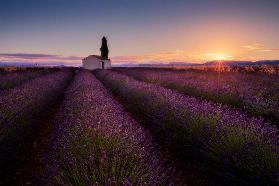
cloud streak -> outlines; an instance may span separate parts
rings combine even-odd
[[[256,44],[244,45],[243,48],[244,48],[251,51],[259,50],[263,49],[263,45],[259,44],[260,43],[254,43]]]
[[[244,45],[243,48],[245,48],[247,50],[251,51],[266,52],[275,52],[279,51],[279,48],[268,48],[263,45],[262,45],[258,43],[254,43],[256,44]]]
[[[241,56],[233,56],[229,54],[216,53],[208,51],[194,52],[187,51],[183,50],[175,50],[171,51],[166,51],[140,55],[122,56],[111,56],[112,63],[117,65],[122,64],[133,64],[162,63],[181,62],[185,62],[200,63],[213,60],[260,60],[252,56],[246,56],[242,58]],[[81,60],[86,56],[68,56],[48,54],[38,53],[0,53],[0,62],[17,62],[40,63],[55,63],[76,64],[81,64]],[[243,52],[248,54],[251,52],[255,52],[263,54],[262,52],[270,53],[267,52],[279,52],[279,48],[267,48],[262,45],[258,43],[242,46]]]
[[[77,56],[72,56],[54,55],[50,54],[32,53],[0,53],[0,61],[11,62],[22,62],[41,63],[51,62],[53,63],[57,62],[74,63],[72,64],[80,63],[82,58],[83,57]]]
[[[143,63],[141,64],[148,63],[160,63],[181,62],[199,62],[209,60],[213,60],[216,55],[212,54],[204,56],[204,54],[195,53],[191,53],[183,50],[175,50],[173,51],[167,51],[149,54],[129,56],[115,56],[111,58],[113,64],[136,64]],[[31,62],[35,63],[54,62],[78,63],[81,63],[81,59],[84,57],[76,56],[67,56],[47,54],[31,53],[0,53],[0,61],[13,62]]]
[[[115,63],[119,63],[117,64],[124,63],[160,63],[179,62],[184,62],[195,61],[199,60],[198,56],[195,54],[188,54],[186,51],[182,50],[175,50],[173,51],[169,51],[161,52],[150,54],[141,55],[127,56],[116,56],[111,58],[114,64]]]
[[[14,58],[23,58],[27,59],[38,58],[55,58],[60,56],[58,55],[53,55],[45,54],[41,54],[25,53],[1,53],[0,55],[1,57]]]

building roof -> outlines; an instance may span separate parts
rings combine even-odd
[[[106,58],[101,57],[103,56],[95,55],[90,55],[87,57],[86,58],[90,57],[94,57],[101,60],[110,60]]]

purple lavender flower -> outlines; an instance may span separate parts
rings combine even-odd
[[[72,76],[72,72],[69,70],[64,70],[58,72],[33,79],[28,82],[8,90],[5,94],[0,96],[0,155],[1,177],[7,179],[5,175],[11,176],[15,174],[14,170],[19,163],[22,155],[21,153],[27,143],[30,143],[31,138],[35,135],[39,129],[42,122],[41,120],[46,117],[48,111],[51,107],[63,93],[65,87]]]
[[[47,69],[42,70],[41,69],[33,71],[28,70],[22,71],[10,72],[6,74],[0,74],[0,90],[3,90],[14,87],[29,80],[39,77],[48,73],[49,73],[50,70],[45,70]]]
[[[209,100],[219,103],[231,105],[235,107],[241,107],[248,113],[255,116],[263,116],[271,120],[279,121],[279,101],[278,97],[279,87],[279,75],[255,74],[233,72],[224,72],[220,74],[217,72],[210,72],[187,70],[183,71],[160,69],[133,69],[117,68],[115,71],[128,75],[137,79],[152,83],[158,84],[164,87],[174,89],[184,93],[187,95]]]
[[[274,177],[279,168],[278,155],[278,130],[269,123],[264,122],[263,119],[251,118],[244,114],[239,110],[223,105],[217,104],[210,102],[183,95],[173,90],[163,88],[158,85],[137,81],[127,76],[110,71],[98,71],[96,74],[98,78],[123,99],[126,104],[132,105],[131,110],[139,112],[154,123],[157,123],[155,130],[160,130],[162,135],[164,135],[163,142],[168,148],[172,148],[173,145],[180,144],[184,149],[189,147],[200,155],[219,172],[233,180],[237,181],[261,183],[261,184],[274,183],[276,179]],[[244,175],[243,177],[236,175]]]
[[[168,171],[173,170],[164,168],[164,161],[159,153],[155,150],[155,145],[150,135],[144,128],[125,112],[123,108],[95,77],[89,71],[83,70],[76,75],[76,77],[66,92],[65,99],[55,120],[55,130],[51,137],[50,150],[46,154],[44,159],[46,169],[43,181],[56,185],[148,185],[171,184],[170,177]]]

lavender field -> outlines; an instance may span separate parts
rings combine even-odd
[[[120,185],[264,185],[277,185],[279,181],[279,78],[278,74],[240,71],[227,71],[221,72],[192,69],[114,68],[110,70],[97,70],[93,71],[77,68],[42,68],[0,73],[0,185],[77,185],[82,186],[103,185],[107,186]]]

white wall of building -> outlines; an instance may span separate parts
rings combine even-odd
[[[82,67],[89,70],[100,69],[102,69],[102,63],[104,63],[104,69],[108,69],[111,68],[111,62],[110,60],[106,60],[98,59],[97,57],[91,56],[89,56],[85,58],[82,61]]]

